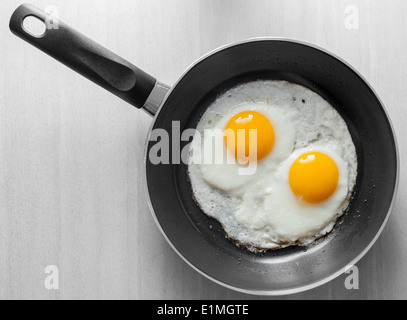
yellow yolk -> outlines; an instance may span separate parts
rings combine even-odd
[[[302,155],[295,161],[291,168],[289,175],[289,181],[292,191],[300,198],[309,203],[315,204],[323,202],[330,198],[335,192],[338,186],[339,172],[337,165],[329,156],[319,152],[310,152]]]
[[[225,130],[225,138],[226,144],[230,152],[235,155],[236,158],[243,161],[247,159],[250,161],[263,159],[270,153],[274,146],[275,140],[275,135],[273,127],[268,118],[259,112],[251,111],[244,111],[234,116],[227,124]],[[250,130],[256,130],[257,134],[257,147],[255,143],[250,144]],[[233,134],[233,138],[229,138],[229,134]]]

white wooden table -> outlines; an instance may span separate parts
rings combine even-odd
[[[0,299],[259,299],[222,288],[201,276],[184,263],[171,249],[158,230],[149,211],[142,187],[143,150],[151,118],[106,92],[12,35],[7,27],[12,11],[24,1],[4,0],[0,14]],[[344,287],[345,275],[315,290],[281,299],[341,298],[346,299],[382,298],[407,298],[407,217],[406,182],[407,138],[406,124],[407,106],[407,36],[404,31],[407,1],[352,0],[116,0],[31,0],[38,7],[57,6],[61,19],[171,86],[187,66],[202,55],[221,45],[252,37],[265,36],[280,36],[307,41],[325,48],[344,58],[363,74],[375,88],[387,107],[398,135],[402,171],[399,194],[392,217],[376,245],[358,265],[360,272],[360,290],[349,291]],[[60,274],[59,290],[46,290],[44,268],[49,265],[58,266]],[[359,29],[351,29],[357,25],[353,14],[359,12]]]

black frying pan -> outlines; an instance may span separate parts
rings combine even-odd
[[[257,79],[279,79],[294,82],[311,89],[329,101],[346,120],[357,149],[359,171],[355,194],[348,211],[332,233],[310,248],[293,247],[261,254],[254,254],[243,248],[239,248],[226,238],[221,226],[203,213],[193,199],[185,165],[153,165],[147,158],[150,149],[157,142],[149,141],[146,146],[145,179],[151,210],[159,228],[174,250],[190,265],[202,274],[214,281],[225,286],[245,293],[271,295],[294,293],[309,289],[325,283],[343,273],[347,266],[354,264],[369,250],[382,231],[390,213],[395,197],[398,183],[399,163],[397,146],[391,124],[382,104],[370,86],[358,73],[342,60],[323,50],[307,44],[283,39],[254,39],[223,47],[205,56],[188,69],[176,84],[170,89],[142,71],[59,21],[59,29],[49,29],[40,37],[33,37],[23,28],[23,20],[28,16],[34,16],[43,21],[47,18],[45,13],[30,5],[23,5],[16,10],[11,19],[10,26],[12,32],[61,62],[133,105],[155,115],[151,130],[161,128],[171,132],[172,121],[180,121],[182,129],[195,128],[206,107],[221,92],[237,84]]]

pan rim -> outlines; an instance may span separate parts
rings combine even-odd
[[[170,246],[187,265],[206,278],[219,285],[237,292],[258,296],[282,296],[296,294],[314,289],[328,283],[337,278],[347,271],[350,265],[354,265],[362,259],[367,254],[377,241],[386,226],[394,207],[398,192],[400,176],[400,157],[398,144],[394,126],[389,115],[388,111],[376,91],[363,75],[345,60],[337,55],[323,48],[311,43],[305,41],[274,36],[272,37],[256,37],[227,44],[217,48],[200,57],[191,64],[178,79],[168,92],[166,96],[153,119],[148,132],[145,144],[144,157],[143,184],[149,209],[158,228],[165,239]],[[320,51],[336,59],[347,67],[359,77],[369,88],[379,102],[385,114],[390,127],[395,145],[396,159],[396,178],[392,200],[388,211],[379,230],[376,235],[365,249],[347,265],[336,272],[311,284],[288,289],[272,290],[274,289],[256,290],[252,290],[236,287],[223,282],[212,277],[201,270],[182,255],[169,239],[159,222],[154,209],[148,187],[147,172],[148,148],[151,133],[156,123],[157,117],[164,106],[168,98],[179,83],[189,72],[196,65],[214,54],[224,50],[230,48],[244,44],[259,41],[285,41],[310,47]]]

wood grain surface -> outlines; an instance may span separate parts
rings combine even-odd
[[[143,189],[143,151],[151,119],[145,114],[121,101],[12,35],[8,28],[8,21],[13,11],[22,1],[4,0],[0,14],[0,299],[267,299],[237,293],[213,283],[190,268],[174,253],[157,228],[149,211]],[[193,61],[218,46],[252,37],[279,36],[307,41],[327,49],[347,60],[369,80],[387,107],[398,137],[401,159],[401,176],[399,196],[389,223],[375,246],[357,265],[360,272],[360,290],[347,290],[344,285],[346,274],[317,289],[296,295],[269,299],[317,299],[321,298],[362,299],[407,299],[407,217],[406,182],[407,130],[406,123],[407,107],[407,34],[404,29],[407,1],[353,0],[90,0],[31,0],[33,4],[41,8],[55,5],[62,20],[171,86]],[[44,268],[49,265],[58,266],[60,273],[59,290],[46,290]],[[350,8],[359,12],[359,29],[350,29],[346,23]]]

